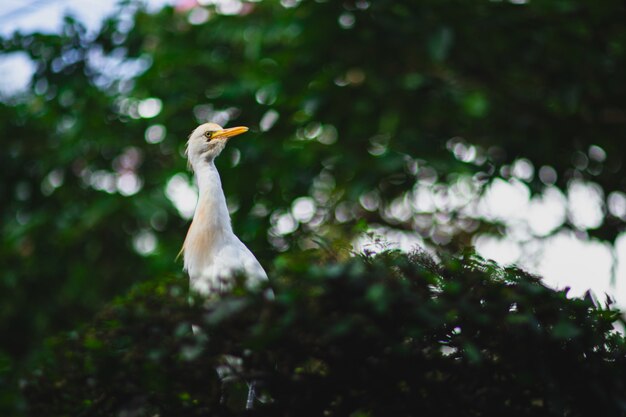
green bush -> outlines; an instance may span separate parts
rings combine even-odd
[[[539,279],[515,268],[501,268],[470,254],[461,259],[446,259],[436,262],[420,252],[409,255],[389,251],[376,256],[365,255],[341,262],[316,262],[295,256],[280,260],[272,284],[276,297],[269,301],[261,291],[247,291],[242,284],[218,299],[207,301],[198,296],[189,297],[183,281],[171,279],[142,285],[104,309],[90,325],[50,342],[47,359],[24,387],[32,416],[231,416],[235,415],[280,416],[501,416],[601,416],[626,415],[626,347],[624,337],[613,328],[625,322],[609,301],[602,307],[591,297],[568,299],[565,291],[555,291],[544,286]],[[244,411],[245,381],[257,380],[263,402],[257,402],[254,411]],[[234,361],[233,357],[241,358],[241,365],[233,367],[233,382],[221,384],[216,369]],[[202,330],[193,334],[192,323]]]

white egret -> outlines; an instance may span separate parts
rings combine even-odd
[[[247,286],[254,286],[267,279],[267,274],[255,257],[233,232],[225,197],[219,174],[214,162],[216,157],[222,152],[230,138],[248,131],[247,127],[236,127],[225,129],[214,123],[206,123],[199,126],[191,133],[187,145],[187,156],[190,166],[195,173],[199,190],[199,196],[192,222],[183,245],[184,267],[190,278],[190,287],[197,292],[210,296],[218,294],[231,287],[233,278],[238,274],[243,274],[247,279]],[[251,381],[246,407],[252,408],[255,396],[255,382]],[[232,366],[236,367],[239,360],[227,356],[226,361]],[[224,378],[229,373],[218,370]]]
[[[183,245],[184,268],[189,273],[191,288],[203,294],[209,295],[221,292],[229,288],[235,275],[240,274],[246,275],[249,287],[267,279],[267,274],[255,257],[233,232],[225,197],[219,174],[214,162],[225,147],[230,138],[246,132],[248,127],[236,127],[225,129],[214,123],[205,123],[196,128],[190,136],[187,145],[187,155],[189,163],[195,173],[199,190],[199,196],[192,222]]]

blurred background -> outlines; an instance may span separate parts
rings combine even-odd
[[[270,271],[278,254],[319,248],[349,255],[351,250],[410,249],[416,245],[454,252],[474,245],[480,254],[504,264],[515,264],[540,275],[553,287],[571,286],[573,296],[591,289],[601,299],[607,294],[626,306],[626,166],[626,76],[626,5],[621,1],[588,2],[580,0],[533,1],[387,0],[175,0],[106,2],[77,0],[4,0],[0,6],[0,227],[0,329],[0,383],[29,365],[45,338],[89,320],[97,309],[134,284],[164,274],[183,276],[181,262],[175,260],[194,209],[197,190],[184,158],[185,139],[197,124],[210,120],[227,126],[248,125],[252,132],[233,141],[217,161],[236,232]]]

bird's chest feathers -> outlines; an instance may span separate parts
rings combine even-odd
[[[254,257],[233,233],[228,210],[219,175],[212,163],[198,168],[196,172],[200,194],[193,221],[184,244],[184,258],[185,268],[189,274],[193,285],[214,285],[217,279],[228,277],[237,271],[248,272],[259,275],[257,269],[263,270]]]
[[[199,202],[191,225],[184,243],[184,253],[185,267],[191,271],[198,268],[202,268],[213,263],[217,255],[219,249],[227,239],[229,233],[232,233],[228,213],[223,213],[224,208],[220,207],[218,201],[205,200]]]

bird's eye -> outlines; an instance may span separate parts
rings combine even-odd
[[[206,131],[204,134],[204,135],[208,140],[212,140],[211,139],[213,135],[213,132],[209,131]]]

